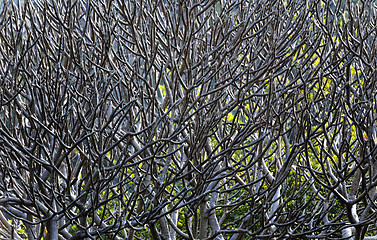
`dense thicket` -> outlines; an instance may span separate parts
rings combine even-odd
[[[377,140],[376,5],[374,1],[296,0],[261,1],[219,0],[205,1],[59,0],[55,1],[25,0],[25,4],[3,1],[0,10],[0,237],[7,239],[170,239],[332,239],[377,239],[376,204],[377,167],[376,148]]]

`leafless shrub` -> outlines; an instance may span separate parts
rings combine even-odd
[[[376,220],[377,174],[376,151],[377,136],[376,119],[376,4],[372,1],[176,1],[66,0],[52,1],[30,0],[18,4],[8,1],[2,2],[0,18],[0,235],[7,239],[149,239],[325,239],[377,239]]]

